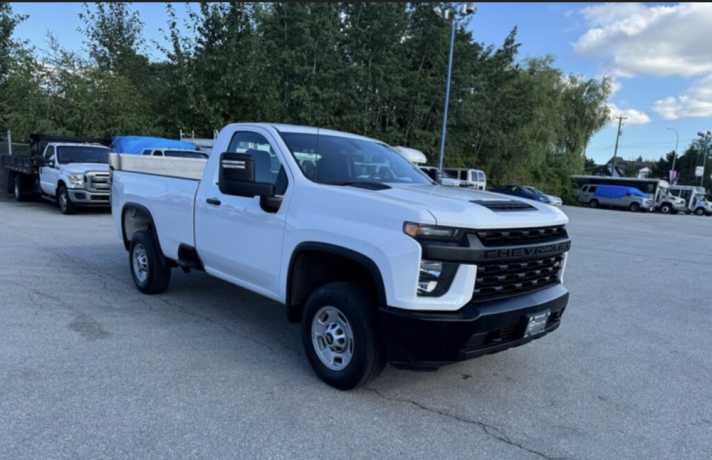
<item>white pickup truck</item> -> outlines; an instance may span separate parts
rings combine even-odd
[[[303,346],[314,371],[325,382],[339,389],[353,389],[378,376],[387,362],[402,368],[436,369],[443,365],[500,351],[535,340],[558,328],[570,295],[562,284],[567,255],[571,242],[566,232],[567,216],[557,208],[470,189],[440,186],[384,143],[352,134],[308,127],[258,123],[228,125],[219,134],[210,159],[160,158],[111,154],[111,203],[117,232],[129,254],[129,266],[136,288],[149,295],[167,289],[172,268],[197,269],[285,304],[288,321],[302,323]],[[388,165],[388,178],[369,168],[354,169],[354,164]]]

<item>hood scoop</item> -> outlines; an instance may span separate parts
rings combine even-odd
[[[479,205],[496,212],[519,211],[529,211],[536,210],[537,208],[521,201],[511,200],[472,200],[469,202]]]

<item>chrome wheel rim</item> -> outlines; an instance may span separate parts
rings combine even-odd
[[[134,273],[136,277],[141,283],[145,282],[148,276],[149,265],[147,255],[145,248],[141,244],[137,244],[134,248],[132,260]]]
[[[354,343],[353,333],[349,323],[345,316],[336,308],[332,306],[324,306],[318,310],[312,322],[311,332],[314,349],[317,355],[323,364],[331,370],[338,371],[345,369],[349,364],[353,357]]]

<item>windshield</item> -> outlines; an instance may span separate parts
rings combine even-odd
[[[530,193],[537,195],[544,196],[545,194],[540,190],[534,187],[528,186],[524,186],[523,188]]]
[[[164,150],[164,156],[169,157],[192,158],[199,158],[203,159],[208,158],[208,155],[204,153],[195,151],[168,150]]]
[[[110,150],[108,148],[88,146],[57,146],[57,160],[59,164],[78,163],[89,163],[108,164]]]
[[[320,135],[305,133],[281,133],[281,136],[307,178],[315,182],[324,184],[345,185],[361,182],[374,182],[394,184],[433,184],[433,181],[416,167],[387,145],[373,141],[330,135]]]
[[[703,194],[695,194],[695,198],[696,197],[698,201],[706,201],[705,195]]]

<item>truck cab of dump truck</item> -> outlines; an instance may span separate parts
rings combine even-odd
[[[108,163],[110,148],[97,144],[84,144],[53,142],[47,144],[42,154],[43,162],[39,169],[39,175],[40,189],[45,197],[56,199],[60,209],[65,214],[74,214],[76,206],[109,206],[110,196],[109,171]]]

